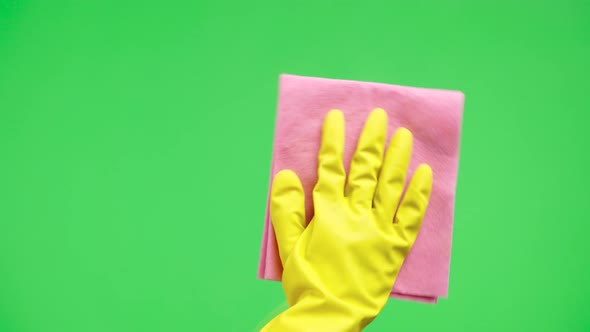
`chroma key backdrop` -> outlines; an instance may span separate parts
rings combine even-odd
[[[448,298],[435,305],[392,299],[366,331],[590,331],[589,201],[590,85],[590,2],[582,0],[541,1],[394,1],[320,1],[128,0],[78,1],[0,0],[0,332],[68,332],[253,331],[284,307],[285,297],[280,283],[257,278],[270,174],[279,74],[290,74],[462,91],[466,97],[462,123]]]

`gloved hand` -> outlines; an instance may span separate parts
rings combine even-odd
[[[290,170],[280,171],[274,179],[271,191],[270,212],[283,266],[282,284],[290,307],[267,324],[261,331],[299,332],[306,331],[360,331],[374,319],[386,303],[400,269],[417,236],[429,200],[433,173],[428,165],[421,165],[415,173],[402,200],[412,145],[412,134],[402,127],[394,134],[383,161],[383,154],[387,129],[387,115],[382,109],[375,109],[367,120],[354,155],[347,180],[343,165],[344,119],[340,111],[334,110],[329,112],[323,124],[321,148],[319,154],[318,180],[313,192],[314,215],[309,225],[305,226],[304,192],[298,176]]]

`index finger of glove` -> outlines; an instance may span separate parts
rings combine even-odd
[[[321,145],[318,157],[318,179],[313,192],[314,201],[317,199],[323,199],[336,200],[343,197],[344,187],[346,176],[343,164],[344,134],[344,117],[341,111],[337,110],[332,110],[327,115],[323,124]]]

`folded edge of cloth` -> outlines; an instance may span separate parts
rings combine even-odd
[[[408,173],[408,179],[420,163],[428,163],[433,170],[434,179],[430,202],[418,237],[399,274],[391,294],[394,298],[435,304],[439,297],[447,297],[455,197],[464,96],[462,92],[445,90],[410,87],[377,83],[287,75],[280,75],[279,92],[269,187],[275,174],[282,169],[291,169],[299,175],[306,194],[306,214],[308,223],[313,215],[311,193],[317,179],[317,156],[321,134],[321,125],[327,112],[332,109],[339,109],[344,113],[346,124],[346,140],[344,164],[347,171],[360,133],[369,112],[378,107],[383,108],[388,114],[388,141],[397,127],[407,127],[414,135],[413,154]],[[269,213],[269,202],[268,197],[258,272],[259,279],[281,280],[282,268]]]

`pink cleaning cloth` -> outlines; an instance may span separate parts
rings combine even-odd
[[[368,115],[374,108],[382,108],[388,113],[388,140],[398,127],[404,127],[410,130],[414,137],[412,158],[408,175],[412,174],[420,163],[428,163],[433,171],[433,186],[429,205],[418,238],[403,265],[390,296],[402,299],[436,304],[438,297],[447,297],[455,194],[458,164],[460,131],[463,108],[464,96],[461,92],[399,86],[376,83],[281,75],[271,171],[271,178],[282,169],[291,169],[299,175],[306,194],[306,214],[308,223],[313,215],[312,191],[317,179],[317,156],[319,149],[322,123],[327,112],[332,109],[340,109],[345,116],[346,130],[344,165],[347,171],[359,136]],[[267,201],[267,208],[258,274],[259,279],[281,280],[282,267],[269,214]]]

